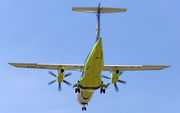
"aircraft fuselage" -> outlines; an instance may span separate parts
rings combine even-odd
[[[87,59],[85,63],[84,68],[82,72],[82,76],[79,82],[80,93],[76,93],[76,97],[79,103],[82,105],[88,104],[88,103],[91,99],[94,91],[98,89],[102,86],[101,73],[103,68],[104,62],[103,57],[102,40],[100,37],[99,39],[94,46]]]

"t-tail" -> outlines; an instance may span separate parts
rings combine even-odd
[[[98,6],[99,7],[72,7],[73,12],[74,11],[77,11],[91,13],[96,13],[97,15],[97,20],[96,35],[96,41],[98,41],[100,37],[100,29],[101,31],[100,26],[100,13],[113,13],[120,12],[124,12],[128,9],[120,8],[110,8],[100,7],[100,2]]]

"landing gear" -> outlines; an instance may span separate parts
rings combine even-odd
[[[101,88],[100,91],[101,94],[103,92],[105,95],[105,89]]]
[[[80,93],[79,82],[78,80],[77,84],[73,85],[73,88],[76,87],[78,88],[75,88],[75,93]]]
[[[75,93],[80,93],[80,89],[79,88],[75,88]]]
[[[82,111],[84,111],[85,110],[86,112],[86,107],[82,107]]]
[[[103,92],[105,95],[105,89],[102,88],[107,88],[107,85],[103,84],[103,80],[102,82],[100,90],[101,95]]]

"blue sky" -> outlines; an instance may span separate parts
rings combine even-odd
[[[26,69],[13,67],[7,64],[8,62],[21,63],[44,63],[67,64],[83,64],[88,54],[95,44],[95,38],[96,18],[95,14],[73,12],[70,7],[97,7],[100,1],[102,7],[125,8],[129,9],[125,13],[101,14],[101,36],[103,40],[104,59],[105,65],[171,65],[171,67],[160,71],[125,71],[119,79],[127,81],[126,85],[118,83],[119,92],[116,92],[112,84],[108,88],[105,95],[100,93],[98,89],[86,110],[87,113],[111,112],[116,113],[170,113],[179,113],[180,97],[180,74],[179,70],[180,58],[180,31],[179,0],[138,0],[134,1],[120,0],[105,0],[101,1],[93,0],[89,1],[79,0],[74,1],[46,0],[31,1],[17,0],[1,0],[0,3],[0,66],[0,113],[57,113],[61,112],[68,113],[72,112],[76,113],[81,112],[81,107],[76,100],[75,96],[74,89],[62,83],[62,91],[58,92],[58,86],[57,82],[50,86],[47,85],[48,82],[56,78],[48,74],[48,70]],[[74,85],[80,77],[81,72],[71,71],[73,75],[65,79]],[[110,76],[110,72],[102,72],[103,75]],[[110,80],[103,79],[106,84]]]

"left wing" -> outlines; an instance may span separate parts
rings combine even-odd
[[[65,70],[73,70],[82,71],[83,70],[83,66],[85,65],[73,64],[45,64],[31,63],[7,63],[9,64],[16,67],[28,68],[41,69],[48,69],[57,70],[62,66],[64,66]]]

